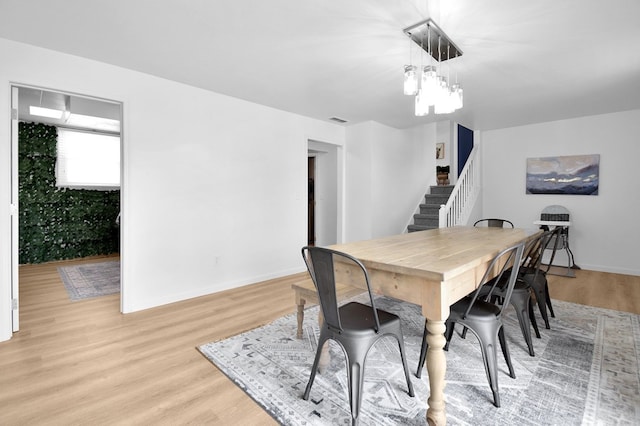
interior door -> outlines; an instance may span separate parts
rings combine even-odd
[[[473,135],[473,131],[461,125],[458,125],[458,170],[457,176],[460,176],[460,174],[465,165],[468,158],[473,148],[474,144]]]
[[[315,245],[316,238],[315,231],[315,157],[308,157],[308,245],[313,246]]]
[[[18,94],[19,88],[12,86],[11,91],[12,102],[11,109],[11,185],[11,266],[12,300],[12,321],[13,333],[19,330],[19,255],[18,224],[18,120]]]

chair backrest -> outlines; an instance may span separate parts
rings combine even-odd
[[[316,288],[325,323],[331,329],[335,331],[343,331],[341,322],[336,289],[335,271],[336,263],[339,263],[340,267],[348,267],[351,269],[350,280],[362,280],[366,285],[370,299],[376,332],[380,329],[380,325],[372,292],[369,283],[369,278],[367,270],[361,262],[352,256],[342,252],[320,247],[306,246],[302,248],[302,255],[313,282]]]
[[[500,311],[500,315],[508,305],[518,276],[524,250],[525,243],[523,242],[503,250],[496,255],[489,264],[476,290],[471,296],[472,299],[464,315],[466,317],[477,300],[490,300],[494,291],[505,278],[505,273],[508,278],[506,288],[502,288],[501,297],[505,298]],[[491,283],[489,292],[487,293],[483,285]]]
[[[512,222],[508,220],[504,219],[492,218],[487,218],[478,220],[474,223],[474,227],[496,227],[501,228],[506,227],[515,228]]]
[[[544,250],[548,243],[551,236],[551,231],[546,230],[538,236],[528,241],[525,245],[522,260],[522,266],[532,269],[538,269],[541,263]]]
[[[562,239],[567,237],[563,234],[566,228],[560,227],[555,227],[554,229],[548,232],[548,236],[542,247],[540,251],[540,257],[541,259],[545,250],[552,250],[551,256],[548,262],[545,272],[548,272],[552,265],[557,250],[562,244],[563,248],[565,243]]]
[[[540,219],[544,221],[570,221],[570,211],[563,206],[559,205],[551,205],[544,208],[541,213]]]

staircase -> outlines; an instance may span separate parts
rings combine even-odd
[[[425,194],[425,203],[420,205],[420,213],[414,215],[414,224],[408,226],[408,232],[411,232],[439,228],[439,214],[440,206],[446,204],[454,187],[453,185],[443,185],[441,186],[430,186],[430,194]]]

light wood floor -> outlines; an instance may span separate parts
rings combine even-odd
[[[580,304],[640,314],[640,276],[636,276],[581,270],[575,270],[576,278],[570,278],[552,275],[548,275],[549,292],[552,298]]]
[[[291,276],[145,311],[125,315],[119,314],[119,295],[75,302],[69,300],[56,268],[60,263],[24,266],[20,268],[21,330],[9,341],[0,343],[0,425],[71,424],[166,424],[170,425],[189,424],[251,425],[275,424],[271,417],[194,349],[198,345],[239,333],[295,311],[290,285],[304,275]],[[640,277],[578,271],[577,279],[550,277],[551,295],[555,298],[640,313]]]

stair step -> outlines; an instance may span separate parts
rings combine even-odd
[[[439,214],[440,204],[420,204],[420,214],[432,215],[436,215]]]
[[[408,228],[408,232],[414,232],[421,231],[438,228],[438,226],[418,225],[409,225]]]
[[[436,205],[446,204],[449,198],[449,194],[426,194],[425,197],[425,204],[438,204]]]
[[[408,226],[408,232],[413,232],[439,228],[439,211],[441,205],[446,204],[454,187],[453,185],[439,185],[437,186],[430,186],[430,194],[425,194],[425,203],[419,206],[420,213],[414,215],[413,220],[414,223]]]
[[[424,214],[416,214],[412,217],[414,217],[414,225],[438,227],[439,223],[439,215],[431,213],[432,214]]]
[[[450,195],[453,190],[454,186],[452,185],[441,185],[437,186],[430,186],[430,194],[435,194]]]

